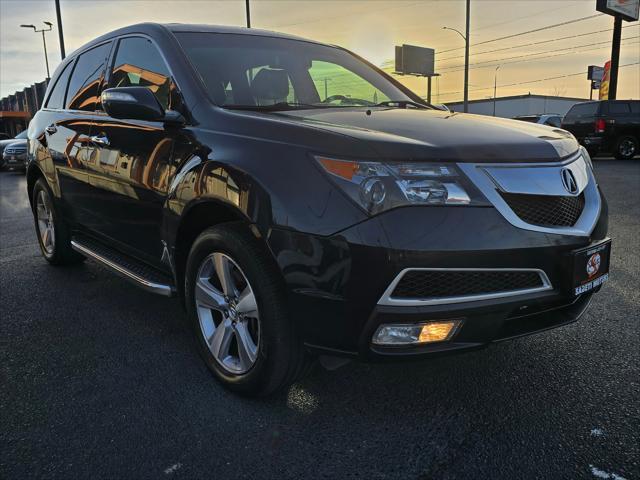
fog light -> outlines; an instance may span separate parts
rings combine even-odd
[[[414,345],[446,341],[452,337],[462,320],[457,319],[455,320],[445,320],[416,324],[381,325],[377,330],[373,337],[372,343],[377,345],[392,346]]]

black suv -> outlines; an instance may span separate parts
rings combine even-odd
[[[28,191],[42,254],[54,266],[94,259],[152,293],[183,298],[198,350],[215,376],[232,390],[253,395],[264,395],[297,379],[313,353],[374,360],[420,357],[465,350],[576,321],[608,275],[607,205],[596,183],[588,154],[566,131],[521,122],[435,110],[384,72],[344,49],[275,33],[226,27],[142,24],[121,29],[94,40],[66,59],[53,75],[43,108],[29,125]]]
[[[612,153],[617,159],[631,159],[640,152],[640,100],[609,100],[579,103],[573,106],[564,117],[562,123],[562,128],[572,133],[578,140],[593,155],[599,152]]]

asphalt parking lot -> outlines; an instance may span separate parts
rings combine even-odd
[[[72,268],[52,268],[40,257],[25,190],[24,176],[16,172],[0,172],[0,479],[50,478],[212,478],[405,478],[428,479],[469,478],[640,478],[640,294],[640,158],[630,163],[598,158],[595,169],[609,201],[612,250],[611,278],[580,322],[551,332],[494,345],[486,350],[414,364],[370,365],[353,363],[332,372],[319,369],[286,392],[265,400],[244,400],[225,391],[213,380],[191,345],[180,302],[147,294],[91,262]]]

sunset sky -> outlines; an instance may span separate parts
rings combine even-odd
[[[602,65],[609,59],[613,17],[604,15],[498,41],[490,40],[595,15],[595,0],[472,0],[471,22],[470,99],[479,99],[493,96],[494,73],[498,64],[498,96],[532,93],[588,98],[589,92],[586,70],[589,64]],[[338,44],[352,50],[378,65],[388,68],[394,56],[394,45],[406,43],[436,48],[436,70],[442,74],[434,83],[433,101],[440,103],[462,100],[464,40],[454,32],[441,29],[446,26],[464,31],[464,0],[386,1],[350,1],[308,0],[286,1],[252,0],[252,27],[289,33],[328,43]],[[61,0],[67,54],[97,36],[119,27],[144,21],[215,24],[245,26],[245,0],[209,1],[151,1]],[[60,62],[54,0],[28,1],[0,0],[0,98],[46,77],[40,33],[18,27],[23,23],[41,25],[43,20],[54,22],[54,30],[46,35],[51,72]],[[640,98],[640,27],[638,22],[624,24],[620,65],[635,64],[620,69],[618,98]],[[423,97],[426,93],[426,80],[400,76],[401,81]],[[557,41],[548,41],[571,36],[579,36]],[[539,81],[566,75],[574,76]]]

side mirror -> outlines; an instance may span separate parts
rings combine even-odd
[[[165,111],[151,90],[145,87],[120,87],[105,89],[101,95],[101,100],[102,106],[106,113],[113,118],[120,119],[130,119],[150,121],[163,121],[165,117]]]

